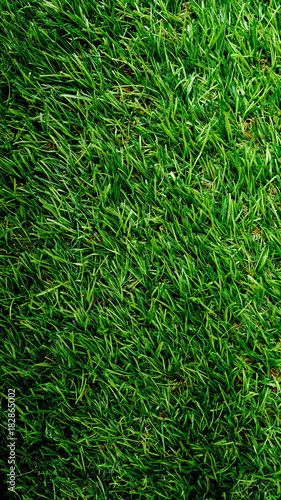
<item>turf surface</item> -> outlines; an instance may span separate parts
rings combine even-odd
[[[281,319],[280,300],[281,251],[280,194],[280,97],[281,22],[279,1],[178,1],[0,0],[1,103],[0,156],[1,437],[0,464],[7,498],[70,500],[199,500],[281,499],[280,386]],[[8,454],[8,387],[16,389],[16,493],[7,492]]]

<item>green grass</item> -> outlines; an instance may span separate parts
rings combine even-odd
[[[70,500],[241,500],[281,499],[280,383],[281,355],[281,223],[280,218],[281,10],[279,1],[208,1],[72,0],[0,0],[0,112],[0,161],[1,433],[0,464],[5,492],[9,468],[7,447],[8,387],[16,387],[16,491],[6,498]]]

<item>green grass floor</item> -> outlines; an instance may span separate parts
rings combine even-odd
[[[0,139],[0,302],[1,426],[0,464],[6,498],[28,500],[256,500],[281,498],[281,393],[281,246],[280,195],[281,115],[281,6],[279,1],[235,0],[178,1],[158,0],[0,0]],[[7,476],[9,470],[8,388],[15,388],[16,484],[14,492],[8,491]]]

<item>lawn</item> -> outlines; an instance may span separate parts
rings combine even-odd
[[[1,431],[0,464],[5,498],[28,500],[254,500],[281,499],[281,299],[281,209],[280,205],[281,133],[281,6],[279,1],[175,0],[0,0],[0,223]]]

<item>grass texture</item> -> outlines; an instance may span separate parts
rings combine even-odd
[[[281,322],[280,120],[281,12],[280,1],[234,0],[179,1],[157,0],[0,0],[0,139],[0,222],[1,434],[0,463],[4,488],[9,498],[27,500],[256,500],[281,498],[280,384]],[[16,493],[7,493],[7,388],[16,388]]]

